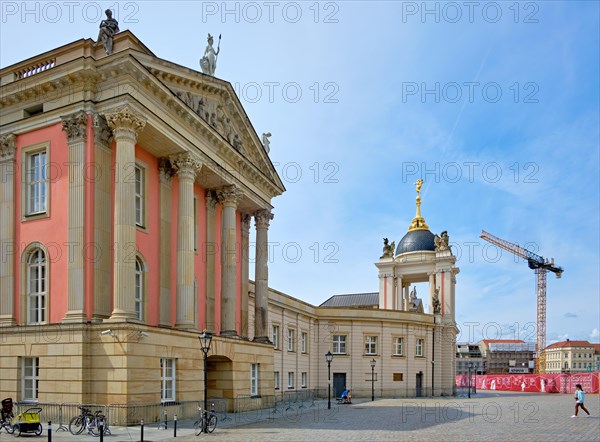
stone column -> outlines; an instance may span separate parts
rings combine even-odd
[[[110,269],[111,259],[110,255],[111,209],[111,200],[110,196],[111,184],[110,168],[111,164],[111,152],[110,148],[113,138],[112,132],[103,116],[96,114],[93,121],[94,135],[94,207],[94,255],[95,259],[94,266],[94,303],[92,321],[102,321],[110,316]]]
[[[176,294],[177,298],[176,321],[176,328],[195,328],[194,275],[194,185],[196,173],[202,165],[188,153],[184,153],[170,158],[179,180],[178,193],[178,218],[177,241],[177,272],[176,279],[177,283]]]
[[[113,131],[116,142],[114,212],[113,238],[114,242],[113,255],[113,309],[110,321],[125,321],[137,318],[134,299],[135,283],[136,237],[135,212],[134,198],[135,194],[135,182],[134,178],[135,162],[135,145],[139,133],[144,129],[146,121],[142,116],[134,112],[128,105],[116,111],[105,115],[109,126]]]
[[[436,287],[435,282],[435,274],[436,273],[433,272],[429,273],[429,312],[430,314],[434,314],[433,298],[434,298],[435,290]]]
[[[172,325],[171,320],[171,228],[172,176],[174,173],[170,162],[166,157],[160,160],[159,171],[160,189],[159,193],[160,203],[160,264],[159,273],[160,287],[159,302],[160,306],[159,321],[159,325],[168,327]]]
[[[85,295],[84,275],[85,269],[83,256],[85,236],[84,224],[85,220],[85,185],[84,176],[86,163],[85,150],[87,135],[87,115],[84,111],[80,111],[62,118],[62,129],[66,132],[69,155],[68,225],[68,310],[62,322],[86,322],[85,304],[84,293]]]
[[[395,300],[396,310],[402,310],[402,276],[404,275],[398,275],[396,281],[394,289],[395,289]]]
[[[223,205],[221,249],[221,335],[237,336],[236,321],[236,264],[237,259],[236,230],[236,210],[237,204],[242,195],[240,190],[234,185],[229,185],[219,190],[218,194],[219,200]]]
[[[209,332],[215,332],[215,263],[216,251],[215,234],[216,212],[217,197],[213,191],[206,191],[206,240],[204,248],[206,267],[206,327]]]
[[[13,133],[0,137],[0,326],[11,326],[16,324],[14,309],[14,260],[15,256],[14,223],[14,186],[16,137]]]
[[[410,284],[407,283],[404,287],[403,290],[403,305],[402,310],[407,311],[408,311],[408,307],[409,301],[408,303],[409,298]]]
[[[255,215],[256,237],[255,283],[255,293],[254,340],[261,342],[270,342],[268,328],[268,233],[269,221],[273,218],[273,214],[268,210],[258,210]],[[300,334],[300,329],[297,329],[297,333]]]
[[[242,336],[246,337],[249,335],[248,324],[248,305],[249,299],[248,295],[249,285],[249,233],[251,221],[251,215],[245,213],[242,217],[242,242],[241,246],[242,248],[241,277],[242,279],[241,283],[242,287],[241,300],[241,313],[242,327],[241,326]]]

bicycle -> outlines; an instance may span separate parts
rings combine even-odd
[[[195,435],[198,436],[204,432],[205,424],[206,421],[206,432],[211,433],[216,429],[218,419],[216,414],[214,410],[214,403],[211,403],[211,408],[210,413],[206,414],[199,405],[198,410],[200,414],[200,419],[194,423]]]
[[[79,406],[81,414],[72,418],[69,424],[69,430],[71,434],[78,435],[82,433],[84,429],[87,429],[90,434],[94,436],[99,436],[99,420],[105,421],[105,418],[101,410],[97,410],[95,413],[91,413],[91,411],[85,407]],[[104,434],[107,434],[107,428],[105,424],[104,429]]]
[[[0,412],[0,432],[4,428],[7,432],[7,433],[11,434],[14,432],[14,428],[11,423],[12,419],[14,418],[12,398],[7,398],[1,401],[2,406],[2,410]]]

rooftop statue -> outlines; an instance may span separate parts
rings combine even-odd
[[[267,153],[271,152],[270,151],[270,142],[269,137],[271,137],[271,133],[269,132],[267,132],[262,134],[262,143]]]
[[[390,246],[388,238],[383,238],[384,243],[383,250],[383,254],[380,258],[394,257],[393,256],[393,255],[395,244],[395,240]]]
[[[98,45],[100,41],[102,42],[105,52],[108,55],[112,54],[113,48],[113,36],[120,31],[118,25],[118,21],[112,17],[112,12],[109,8],[105,12],[107,18],[104,20],[102,20],[99,26],[100,29],[97,40],[95,45]]]
[[[448,231],[443,231],[439,237],[436,233],[434,238],[435,250],[436,252],[447,251],[445,250],[450,250],[449,241],[449,236],[447,232]]]
[[[209,33],[207,38],[208,44],[205,50],[204,56],[200,60],[200,66],[203,73],[212,76],[214,76],[216,70],[217,58],[220,51],[220,45],[221,35],[219,35],[219,41],[218,46],[216,52],[213,47],[214,40],[211,34]]]

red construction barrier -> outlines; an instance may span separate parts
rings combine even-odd
[[[590,373],[562,374],[515,374],[471,375],[471,385],[475,385],[477,389],[486,390],[514,391],[557,393],[575,393],[575,384],[581,384],[586,393],[596,394],[600,392],[600,373],[596,372]],[[468,375],[456,375],[456,385],[460,387],[464,387],[468,386]]]

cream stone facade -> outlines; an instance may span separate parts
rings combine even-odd
[[[600,345],[591,343],[587,341],[575,340],[571,340],[567,339],[566,341],[557,342],[548,346],[544,349],[546,365],[545,372],[549,374],[566,373],[577,373],[594,371],[598,371],[600,367]]]
[[[268,235],[273,216],[272,199],[286,191],[230,83],[158,58],[128,30],[115,35],[110,56],[88,39],[82,39],[0,70],[0,244],[2,255],[0,266],[0,392],[18,400],[50,403],[159,404],[200,400],[204,397],[202,359],[198,337],[206,329],[214,335],[208,361],[208,396],[221,399],[228,411],[239,409],[238,397],[250,398],[243,407],[266,407],[286,391],[322,394],[329,385],[324,353],[333,351],[332,382],[336,395],[341,385],[367,396],[372,384],[370,361],[376,360],[374,385],[378,396],[412,396],[451,395],[454,390],[454,355],[456,331],[454,312],[455,258],[443,241],[438,244],[422,219],[415,234],[427,236],[427,246],[385,251],[376,265],[379,270],[379,292],[366,304],[313,306],[268,287]],[[430,312],[423,312],[423,302],[409,293],[411,283],[429,282]],[[250,282],[250,229],[255,228],[254,281]],[[403,242],[414,240],[413,225]]]

